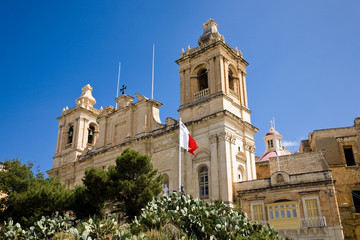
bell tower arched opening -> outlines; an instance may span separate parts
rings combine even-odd
[[[68,133],[67,143],[69,144],[73,142],[74,129],[73,126],[70,126]]]
[[[208,88],[208,76],[207,71],[206,69],[203,69],[199,70],[199,71],[197,75],[198,83],[198,91],[201,91]]]

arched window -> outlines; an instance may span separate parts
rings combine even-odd
[[[239,167],[238,172],[238,180],[239,182],[243,181],[243,173],[241,169]]]
[[[93,144],[94,142],[95,128],[94,126],[90,126],[88,130],[88,142],[89,144]]]
[[[229,88],[233,91],[235,91],[235,80],[233,76],[233,73],[230,69],[228,73]]]
[[[163,194],[167,196],[169,195],[169,176],[167,174],[163,174]]]
[[[72,125],[69,129],[68,136],[68,143],[72,143],[73,139],[74,130]]]
[[[198,77],[199,91],[203,90],[208,88],[208,78],[207,71],[206,69],[202,69],[197,73]]]
[[[273,140],[269,140],[268,143],[268,149],[274,148],[273,147]]]
[[[237,181],[240,182],[245,181],[247,180],[247,176],[246,172],[244,168],[244,166],[240,165],[238,165],[237,174]]]
[[[203,166],[199,171],[199,182],[200,198],[203,199],[208,198],[209,196],[209,189],[208,172],[208,168],[207,166]]]

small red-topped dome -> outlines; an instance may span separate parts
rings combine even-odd
[[[271,128],[266,135],[266,136],[271,135],[275,135],[276,132],[276,135],[281,135],[273,128]]]

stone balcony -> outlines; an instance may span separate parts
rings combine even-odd
[[[193,98],[194,96],[194,100],[198,99],[204,96],[209,95],[210,91],[209,92],[209,88],[205,88],[207,89],[204,89],[194,93]]]
[[[320,217],[304,218],[302,218],[300,219],[301,225],[302,228],[306,228],[321,227],[326,227],[327,225],[325,216]]]
[[[239,94],[238,96],[238,92],[237,94],[234,90],[230,89],[229,90],[230,95],[236,98],[238,98]]]
[[[327,227],[326,219],[325,216],[320,217],[304,218],[301,218],[299,219],[300,223],[300,228],[320,228]],[[262,225],[267,225],[268,223],[271,227],[271,223],[268,222],[270,221],[265,220],[261,221],[255,221]],[[275,227],[274,227],[276,229],[280,229]]]

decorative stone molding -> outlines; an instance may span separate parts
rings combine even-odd
[[[219,142],[222,141],[224,141],[226,138],[226,133],[224,132],[222,132],[217,135],[218,137]]]
[[[288,184],[290,183],[290,178],[288,173],[282,171],[278,171],[278,172],[273,173],[270,180],[272,186]]]
[[[171,125],[171,126],[176,124],[177,122],[178,121],[170,117],[167,117],[165,121],[165,124],[169,126]]]
[[[231,143],[232,139],[232,134],[231,134],[227,132],[226,133],[225,137],[226,141],[227,141]]]
[[[210,143],[217,143],[217,138],[218,140],[217,134],[212,134],[214,135],[211,135],[209,139],[210,139]]]
[[[245,144],[245,150],[251,152],[249,153],[254,153],[256,148],[256,146],[252,144],[246,143]]]
[[[136,93],[135,96],[137,97],[137,101],[139,102],[149,100],[148,98],[140,94]]]
[[[119,97],[115,99],[116,103],[118,103],[118,108],[122,108],[127,107],[133,102],[134,98],[125,94],[124,94]]]
[[[76,98],[76,102],[77,106],[80,106],[87,109],[88,107],[92,107],[96,102],[95,98],[92,96],[92,92],[93,88],[88,84],[82,88],[82,92],[81,96],[77,99]],[[66,108],[65,110],[67,110]]]
[[[219,140],[219,141],[223,141],[225,140],[231,143],[231,144],[235,144],[236,140],[236,137],[234,135],[229,132],[222,132],[217,135]]]

